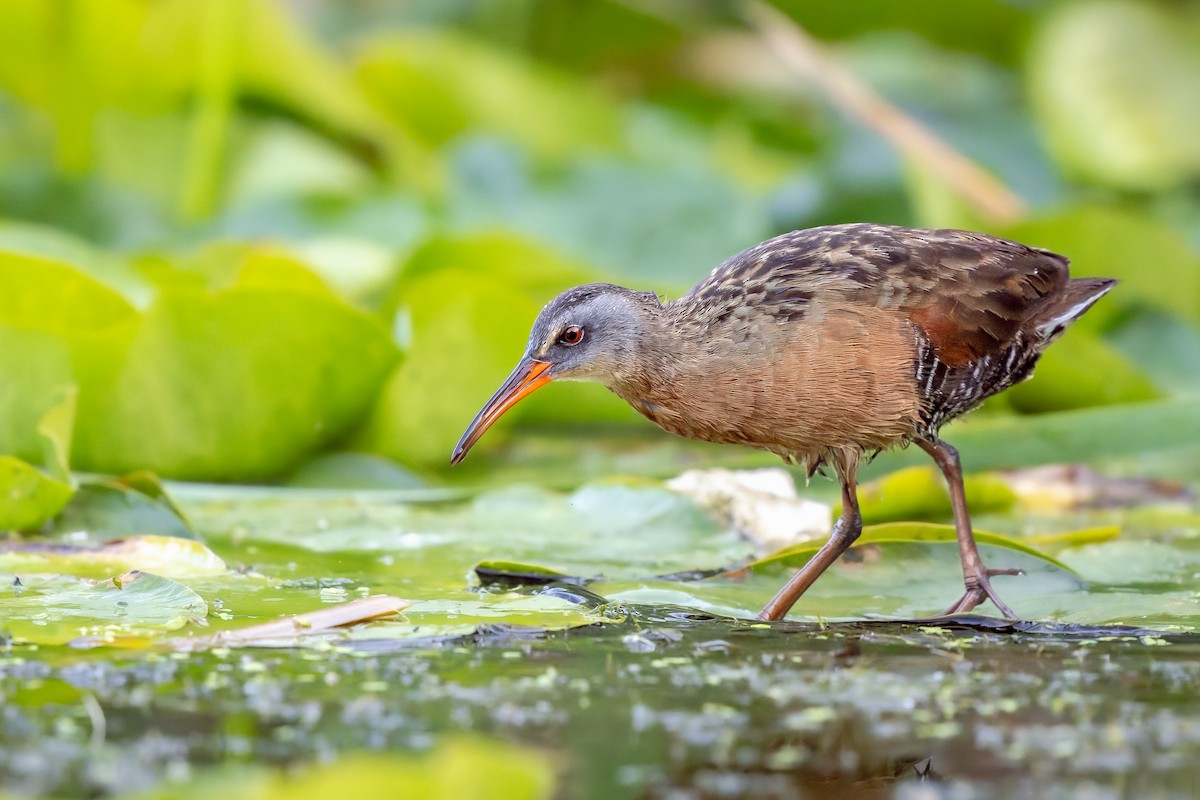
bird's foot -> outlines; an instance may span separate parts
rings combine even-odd
[[[967,575],[964,581],[966,589],[962,597],[943,612],[940,616],[946,616],[969,612],[986,600],[990,600],[1006,619],[1019,619],[1012,610],[999,596],[991,585],[990,578],[999,575],[1016,575],[1025,574],[1019,569],[983,569],[979,572]]]

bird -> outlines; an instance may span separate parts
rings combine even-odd
[[[939,435],[943,426],[994,395],[1030,377],[1041,354],[1117,283],[1111,278],[1070,278],[1067,258],[1049,250],[978,232],[950,229],[919,229],[871,223],[846,223],[784,233],[730,257],[684,295],[666,303],[655,293],[598,282],[568,289],[549,302],[537,316],[520,362],[465,430],[451,457],[456,465],[499,417],[529,394],[556,380],[598,381],[663,430],[688,438],[743,445],[770,452],[805,470],[806,478],[830,468],[840,483],[842,507],[828,540],[756,615],[759,620],[782,620],[798,599],[860,536],[863,524],[856,492],[859,466],[881,451],[915,444],[933,459],[948,485],[965,591],[942,615],[966,613],[989,600],[1005,618],[1018,618],[992,586],[991,578],[1020,570],[987,568],[974,540],[958,451]]]

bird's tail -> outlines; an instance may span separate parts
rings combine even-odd
[[[1070,279],[1065,288],[1030,321],[1030,328],[1037,339],[1047,345],[1059,337],[1064,331],[1116,285],[1116,279],[1086,278]]]

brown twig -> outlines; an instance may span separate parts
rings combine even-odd
[[[819,87],[844,113],[877,131],[901,153],[938,175],[952,190],[990,221],[1001,223],[1013,222],[1024,214],[1025,203],[1003,183],[939,138],[918,122],[888,102],[826,51],[824,47],[792,19],[761,0],[745,0],[743,7],[744,16],[766,44],[782,62],[799,76]]]

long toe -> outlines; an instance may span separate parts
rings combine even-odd
[[[969,612],[981,604],[986,600],[990,600],[1000,613],[1007,619],[1019,619],[1015,613],[1000,597],[991,584],[990,577],[997,575],[1018,575],[1024,572],[1018,569],[986,569],[982,575],[974,576],[975,579],[966,581],[966,590],[960,599],[943,612],[942,616]]]
[[[968,589],[958,600],[942,612],[939,616],[949,616],[957,614],[967,613],[982,603],[986,596],[980,589]]]

